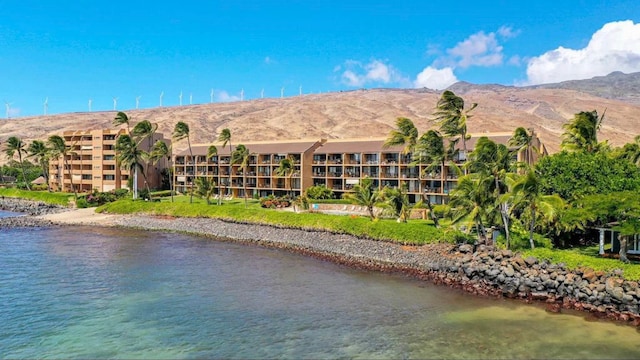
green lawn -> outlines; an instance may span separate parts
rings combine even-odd
[[[0,188],[0,196],[19,198],[37,201],[41,201],[49,204],[53,204],[65,206],[68,206],[70,200],[74,198],[74,194],[64,193],[60,193],[44,191],[33,191],[21,190],[14,188]]]
[[[387,240],[409,244],[422,244],[440,242],[452,242],[454,237],[440,229],[436,229],[431,222],[420,220],[415,220],[405,224],[398,224],[394,219],[380,219],[372,222],[369,218],[358,216],[340,216],[306,212],[298,213],[287,211],[261,208],[257,200],[249,200],[246,209],[243,199],[235,199],[231,201],[226,201],[221,205],[216,205],[214,201],[210,206],[203,200],[194,198],[194,202],[190,205],[188,196],[176,196],[173,203],[169,198],[164,198],[159,202],[154,202],[122,200],[101,206],[96,211],[112,213],[145,213],[157,215],[168,215],[182,217],[207,217],[247,223],[254,223],[303,229],[323,230],[379,240]]]

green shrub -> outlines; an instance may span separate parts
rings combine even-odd
[[[266,208],[283,208],[288,207],[291,205],[292,201],[288,196],[280,197],[276,197],[272,195],[267,196],[260,199],[260,203],[261,207]]]
[[[168,197],[172,195],[172,191],[170,190],[163,190],[159,191],[151,192],[151,195],[154,197]]]
[[[76,207],[79,208],[86,208],[90,206],[88,201],[84,198],[78,198],[76,202]]]
[[[334,194],[333,190],[328,188],[324,185],[319,185],[315,186],[312,186],[308,188],[305,192],[307,197],[310,199],[316,200],[323,199],[330,199],[334,198]]]

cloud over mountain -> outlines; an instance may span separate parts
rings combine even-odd
[[[596,76],[601,76],[616,71],[628,73],[640,71],[640,24],[634,24],[632,20],[607,23],[600,29],[593,34],[587,46],[581,49],[569,49],[561,46],[529,60],[527,67],[527,83],[532,85],[590,78]]]

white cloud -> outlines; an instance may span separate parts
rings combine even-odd
[[[471,66],[493,66],[502,64],[503,58],[502,49],[504,48],[498,44],[495,31],[487,34],[482,31],[472,35],[452,48],[447,50],[447,53],[455,59],[457,66],[464,68]]]
[[[229,102],[240,101],[240,96],[238,95],[229,95],[229,93],[225,91],[218,91],[217,93],[217,97],[220,102]]]
[[[452,68],[447,67],[439,69],[429,66],[421,71],[417,76],[414,82],[414,88],[420,88],[425,87],[430,89],[439,90],[444,89],[458,81],[458,80],[454,74]]]
[[[528,63],[527,70],[528,84],[554,83],[568,80],[585,79],[605,75],[614,71],[621,71],[626,73],[640,71],[640,24],[634,24],[632,20],[607,23],[600,29],[593,34],[591,40],[585,48],[576,50],[562,47],[547,52],[537,57],[531,58]]]
[[[345,61],[344,66],[344,70],[341,75],[341,81],[348,86],[359,87],[372,83],[377,84],[381,84],[400,83],[405,84],[409,81],[401,75],[394,67],[380,60],[374,59],[368,63],[363,65],[362,63],[352,60]],[[333,69],[337,72],[342,71],[343,67],[337,67]]]

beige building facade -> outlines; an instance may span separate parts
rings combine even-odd
[[[456,187],[459,176],[451,164],[430,169],[430,164],[413,164],[412,154],[402,154],[402,147],[384,147],[385,138],[369,138],[365,139],[328,139],[280,142],[242,142],[252,155],[244,177],[240,165],[230,165],[232,149],[214,143],[218,150],[217,155],[207,159],[208,145],[192,145],[193,158],[188,149],[177,154],[174,163],[174,189],[180,193],[188,193],[194,185],[195,178],[202,176],[213,178],[216,184],[222,184],[224,196],[242,197],[246,188],[248,197],[292,194],[297,197],[310,186],[323,185],[333,190],[336,197],[348,192],[364,177],[370,177],[377,188],[406,186],[410,201],[416,202],[426,197],[434,204],[446,203],[450,191]],[[471,152],[480,137],[485,136],[499,144],[507,144],[512,133],[486,133],[474,135],[467,141],[467,147]],[[294,159],[295,168],[292,176],[279,176],[275,172],[283,158]],[[537,162],[538,152],[529,156],[522,150],[515,153],[519,161]],[[466,160],[466,155],[458,143],[459,153],[454,166],[461,166]],[[536,136],[532,145],[545,154],[545,147]]]
[[[70,150],[66,158],[61,157],[50,160],[50,183],[53,191],[73,192],[73,187],[79,193],[96,191],[105,192],[124,188],[129,189],[129,177],[133,175],[127,170],[122,168],[117,164],[115,148],[117,137],[127,133],[127,129],[101,129],[93,130],[65,131],[62,136]],[[147,178],[151,189],[161,188],[161,170],[166,168],[167,160],[163,160],[156,165],[150,165],[146,171]],[[144,150],[149,150],[150,145],[157,140],[167,141],[162,134],[154,134],[154,138],[149,142],[145,139],[139,146]],[[145,187],[144,178],[140,175],[138,179],[138,188]]]

